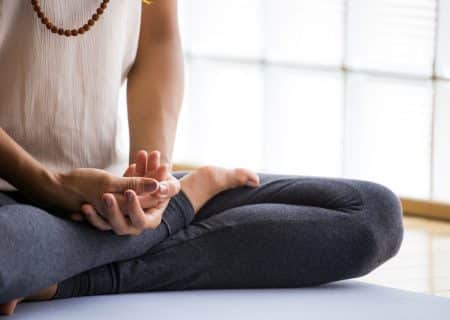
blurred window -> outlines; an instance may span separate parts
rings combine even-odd
[[[180,21],[188,73],[185,102],[175,149],[175,160],[179,162],[233,166],[247,166],[259,171],[307,175],[346,177],[373,180],[387,185],[403,196],[450,201],[450,170],[447,164],[450,158],[450,81],[450,0],[180,0]]]

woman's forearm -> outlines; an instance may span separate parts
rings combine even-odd
[[[172,40],[154,47],[148,57],[148,61],[135,67],[142,70],[133,69],[128,81],[128,106],[130,137],[130,155],[136,155],[139,150],[160,150],[162,161],[167,163],[171,161],[177,126],[183,95],[183,67],[181,51],[176,42]]]
[[[35,159],[19,145],[0,127],[0,177],[8,182],[16,188],[23,194],[30,198],[30,194],[34,196],[31,198],[38,198],[44,194],[50,193],[56,184],[56,178],[54,174],[43,165]]]
[[[84,203],[91,203],[96,210],[105,216],[106,205],[104,195],[108,192],[108,198],[112,201],[117,201],[114,195],[123,193],[127,190],[131,189],[140,194],[147,192],[153,192],[158,186],[154,179],[137,177],[117,177],[103,170],[92,168],[78,168],[65,172],[55,172],[50,170],[34,158],[12,139],[4,130],[0,127],[0,177],[18,189],[22,195],[40,206],[62,210],[69,213],[78,212]],[[134,208],[141,209],[138,202]]]
[[[136,61],[128,77],[128,108],[130,135],[130,155],[135,155],[140,150],[160,150],[162,163],[171,163],[172,153],[176,134],[177,124],[183,98],[184,84],[183,58],[176,14],[176,1],[172,0],[154,2],[151,6],[144,6],[138,52]],[[131,163],[134,159],[130,156]]]

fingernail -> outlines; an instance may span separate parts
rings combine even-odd
[[[160,182],[160,193],[164,195],[168,193],[169,189],[167,183],[162,182],[161,184]]]
[[[127,200],[129,203],[132,203],[133,199],[133,193],[128,191],[128,192],[125,193]]]
[[[113,205],[112,199],[108,197],[104,197],[106,198],[103,198],[103,201],[106,207],[111,208]]]
[[[144,192],[151,192],[155,190],[157,186],[157,183],[155,181],[151,180],[149,181],[145,181],[144,184]]]

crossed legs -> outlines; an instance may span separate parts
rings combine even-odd
[[[251,288],[308,286],[360,276],[369,272],[398,252],[403,233],[399,199],[388,189],[378,184],[357,180],[305,177],[290,175],[259,174],[261,185],[256,188],[242,186],[220,192],[203,204],[194,217],[190,200],[183,192],[173,198],[164,216],[165,220],[161,227],[136,237],[119,237],[107,232],[103,233],[86,226],[58,218],[38,208],[23,204],[0,194],[0,226],[3,237],[0,247],[1,254],[0,275],[0,303],[32,293],[53,283],[60,283],[55,298],[66,298],[75,296],[161,290],[173,290],[207,288]],[[179,172],[174,175],[180,179],[187,173]]]
[[[139,257],[112,263],[90,270],[62,282],[56,298],[64,298],[89,295],[168,290],[219,288],[253,288],[310,286],[364,275],[394,255],[399,249],[403,234],[400,203],[397,197],[388,189],[378,184],[354,180],[260,174],[261,186],[256,189],[241,187],[219,193],[202,207],[190,225],[150,249]],[[183,177],[183,172],[176,177]]]

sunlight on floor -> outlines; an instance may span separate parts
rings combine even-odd
[[[436,221],[413,217],[405,217],[405,234],[403,243],[398,255],[368,275],[358,279],[367,282],[400,289],[418,292],[429,293],[450,298],[450,223]]]

